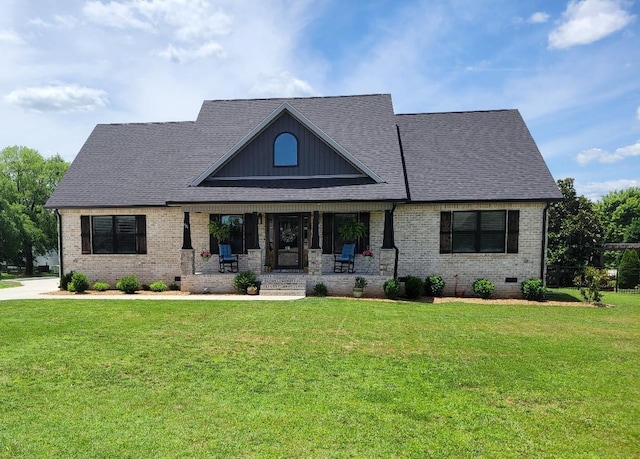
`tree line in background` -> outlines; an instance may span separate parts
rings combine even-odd
[[[636,249],[623,252],[608,251],[602,256],[601,246],[605,243],[640,243],[640,187],[632,187],[619,191],[614,191],[604,195],[600,201],[592,202],[584,196],[578,196],[575,190],[573,177],[558,180],[558,186],[563,196],[562,200],[550,206],[548,217],[548,244],[547,261],[549,265],[569,266],[583,269],[588,266],[619,268],[623,278],[631,273],[632,277],[624,283],[634,286],[640,283],[640,263]],[[601,257],[604,265],[601,266]]]
[[[0,153],[0,262],[24,267],[26,275],[34,274],[34,256],[40,255],[57,248],[57,222],[53,212],[44,208],[44,205],[69,166],[58,154],[47,159],[35,150],[20,146],[12,146],[3,149]]]

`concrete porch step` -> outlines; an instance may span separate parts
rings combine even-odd
[[[304,296],[306,295],[306,280],[305,276],[295,275],[271,274],[261,275],[260,279],[262,283],[260,289],[260,295]]]

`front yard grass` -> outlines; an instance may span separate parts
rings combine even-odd
[[[627,458],[640,456],[640,295],[629,295],[614,308],[562,307],[454,303],[438,304],[312,298],[294,302],[49,300],[0,302],[0,458],[42,457],[453,457],[560,457]]]

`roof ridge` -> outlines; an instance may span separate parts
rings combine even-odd
[[[113,123],[98,123],[97,126],[132,126],[153,125],[157,125],[180,124],[185,124],[189,123],[194,124],[197,122],[188,120],[186,121],[175,121],[153,122],[135,122]]]
[[[296,97],[275,97],[253,98],[246,98],[224,99],[204,99],[203,103],[210,102],[227,102],[250,101],[268,101],[291,100],[302,100],[319,99],[342,98],[368,97],[383,96],[390,96],[390,93],[371,93],[367,94],[361,94],[341,95],[319,96],[310,96],[306,97],[302,96]]]
[[[513,111],[517,111],[517,108],[506,108],[504,109],[495,109],[473,110],[451,111],[433,112],[411,113],[398,113],[394,116],[412,116],[427,115],[450,114],[478,113],[506,112]]]

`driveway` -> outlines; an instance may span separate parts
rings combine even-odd
[[[130,300],[134,299],[167,300],[233,300],[256,301],[273,301],[292,300],[304,298],[303,296],[291,296],[271,295],[267,296],[257,295],[221,295],[209,294],[203,295],[199,294],[187,295],[157,295],[141,293],[137,293],[133,295],[67,295],[63,296],[49,294],[58,291],[59,282],[59,278],[55,277],[48,277],[46,278],[32,278],[12,279],[23,284],[19,287],[0,289],[0,301],[7,300],[32,299],[75,299],[90,300],[94,299],[109,300]]]

